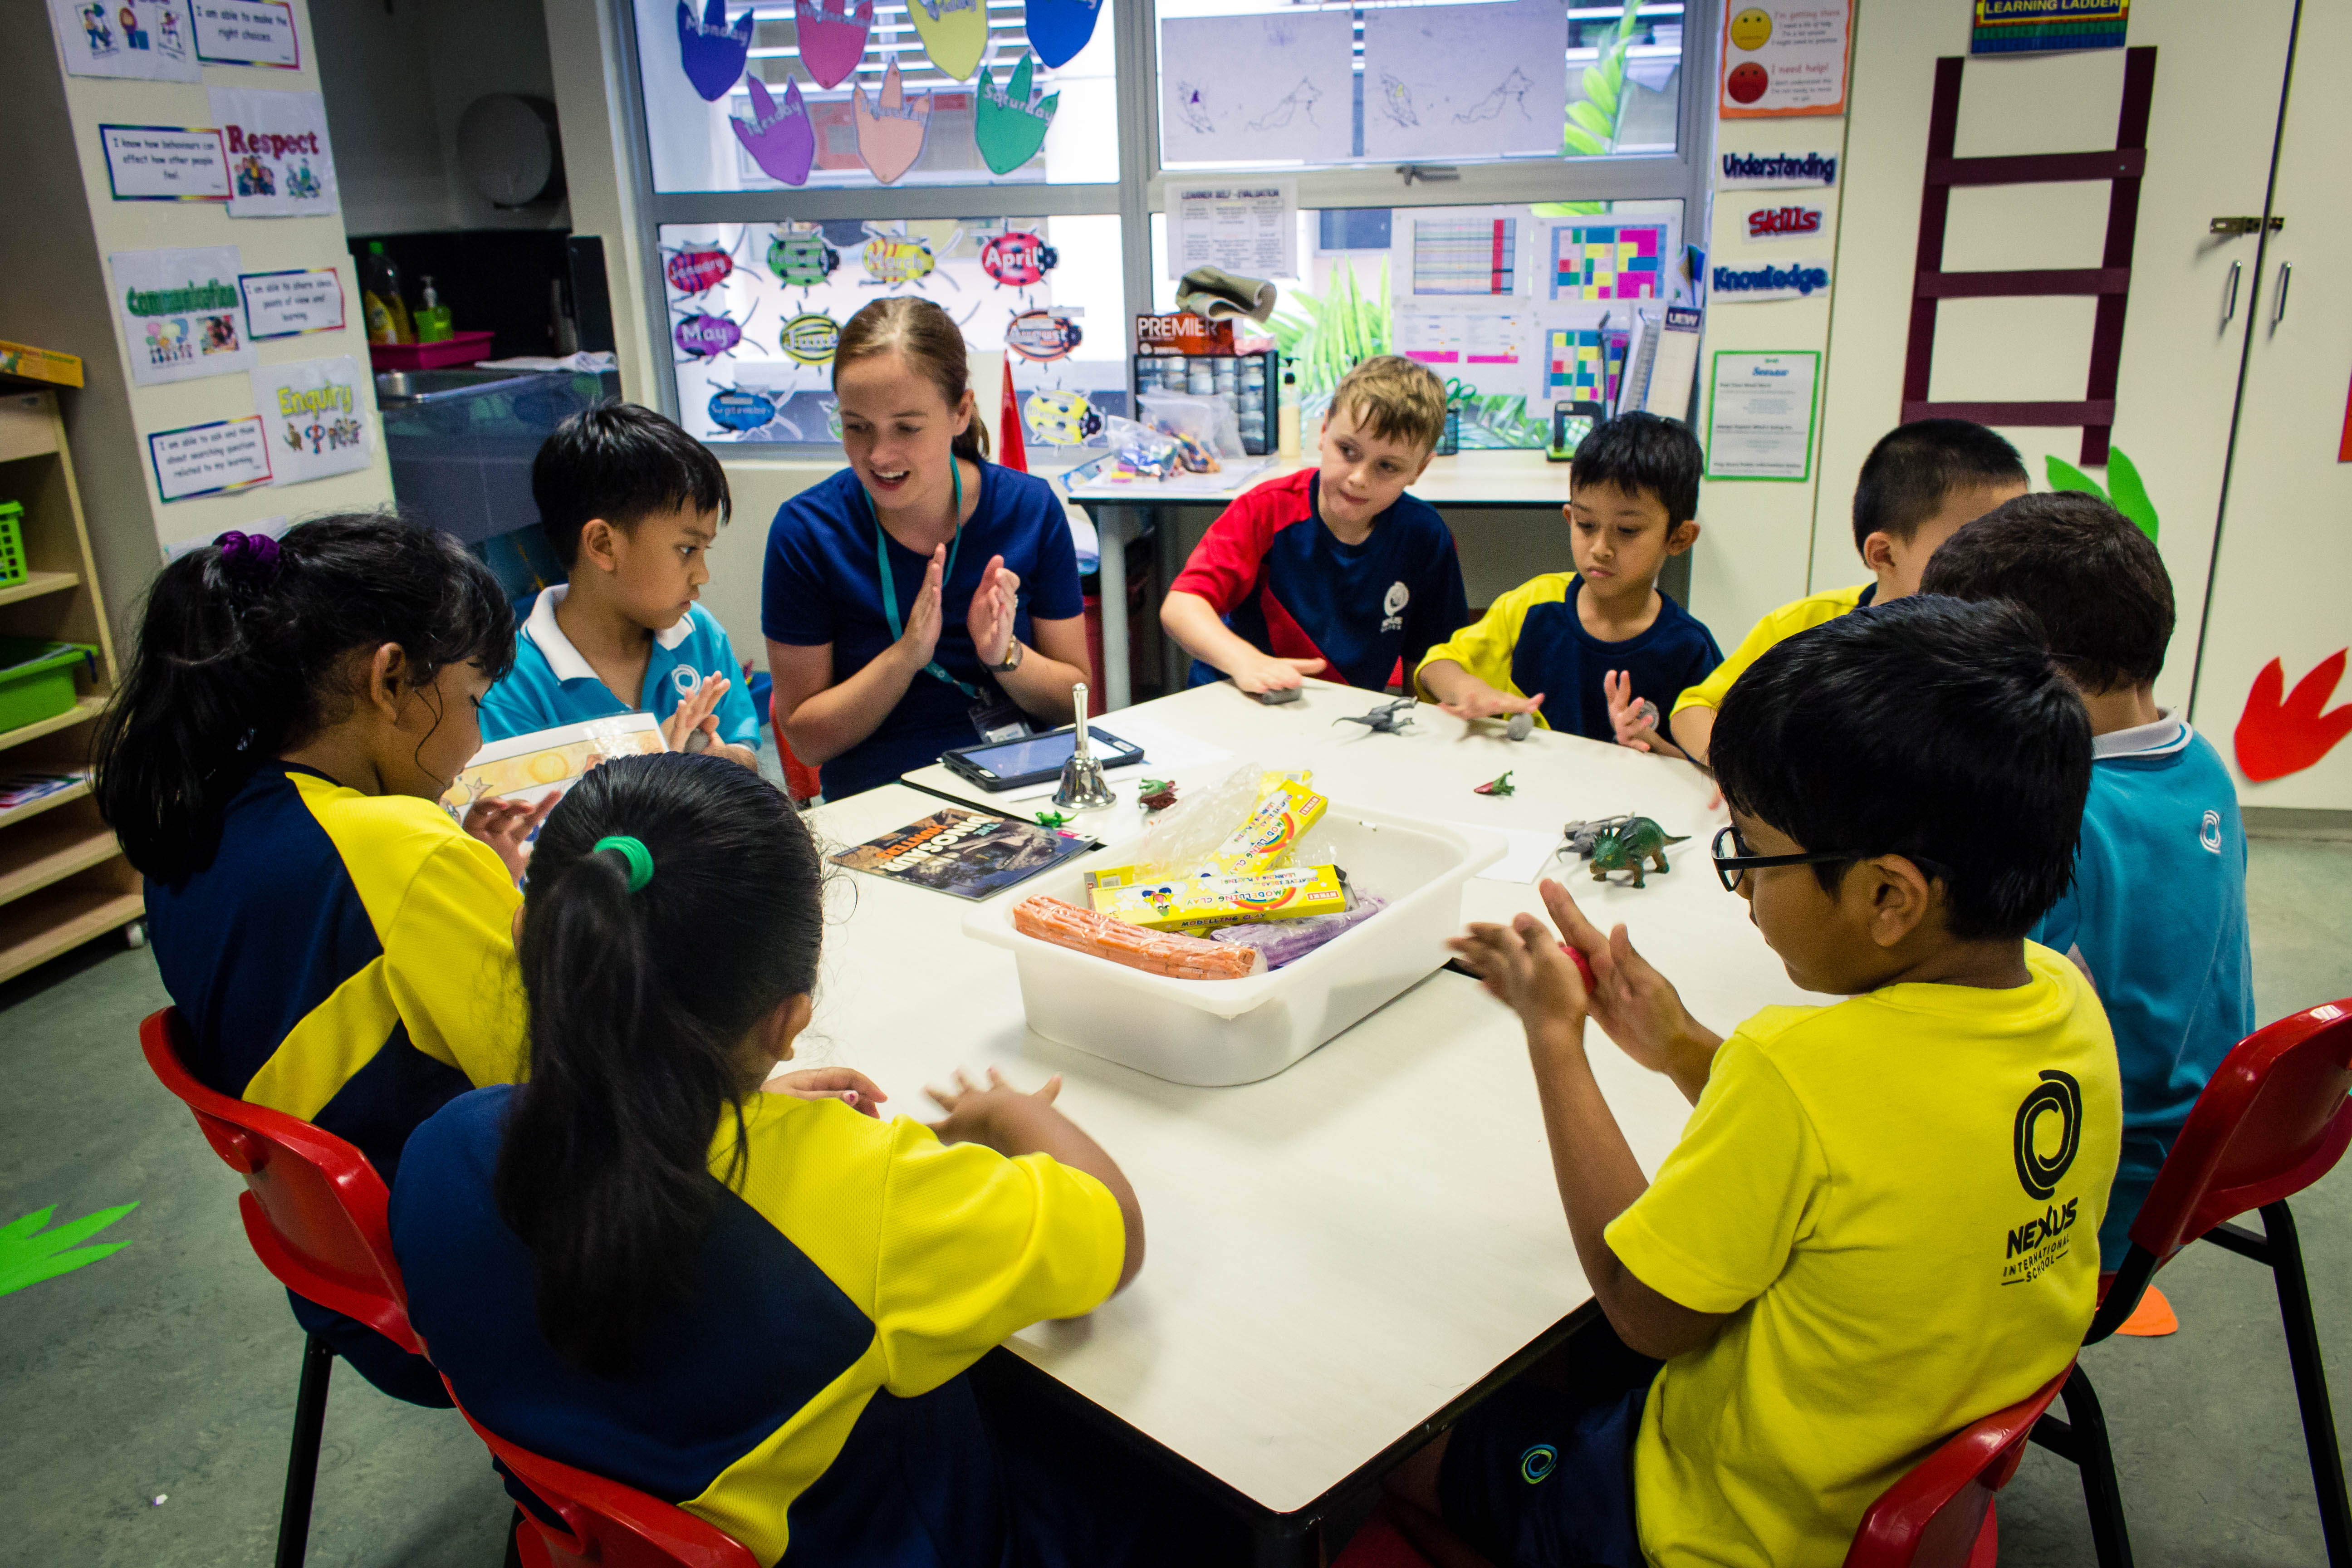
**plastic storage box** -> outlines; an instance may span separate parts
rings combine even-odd
[[[1464,832],[1335,802],[1293,857],[1294,865],[1337,863],[1358,883],[1391,901],[1360,925],[1284,969],[1240,980],[1200,982],[1151,974],[1029,937],[1013,927],[1013,906],[1042,893],[1085,906],[1084,868],[1093,858],[1027,883],[971,910],[964,922],[965,934],[1013,951],[1029,1026],[1047,1038],[1171,1081],[1205,1087],[1244,1084],[1276,1075],[1443,965],[1449,956],[1442,943],[1460,931],[1462,884],[1505,852],[1500,837]]]
[[[473,364],[489,357],[494,333],[487,331],[459,331],[446,339],[430,342],[398,344],[371,344],[369,350],[373,371],[409,371]]]
[[[0,732],[59,715],[73,708],[77,700],[74,668],[89,662],[95,670],[96,648],[85,645],[33,638],[0,637]]]

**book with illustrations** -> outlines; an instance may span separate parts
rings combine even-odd
[[[460,816],[476,802],[499,797],[534,805],[544,795],[564,794],[597,763],[616,756],[656,753],[667,749],[657,721],[650,712],[637,711],[555,727],[488,743],[478,752],[441,799],[444,806]]]
[[[973,900],[984,899],[1095,847],[1093,840],[1026,823],[957,808],[948,808],[831,857],[839,865]]]

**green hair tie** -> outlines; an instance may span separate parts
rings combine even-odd
[[[628,864],[627,890],[633,894],[642,889],[649,883],[654,872],[653,858],[645,844],[635,837],[625,835],[609,835],[595,841],[592,852],[617,851]]]

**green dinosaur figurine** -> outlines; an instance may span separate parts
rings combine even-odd
[[[1643,860],[1650,861],[1653,868],[1663,874],[1670,869],[1664,851],[1665,846],[1686,841],[1688,836],[1669,836],[1654,820],[1637,816],[1599,836],[1590,858],[1594,880],[1606,880],[1609,871],[1629,869],[1633,876],[1632,886],[1640,889],[1644,884]]]

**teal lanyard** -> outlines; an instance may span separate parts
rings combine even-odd
[[[896,591],[887,554],[887,540],[870,495],[866,494],[876,538],[878,587],[886,619],[893,643],[903,636],[901,616],[896,601]],[[961,542],[961,493],[960,464],[951,453],[950,465],[953,486],[952,515],[957,526],[949,548],[941,580],[942,596],[952,576]],[[974,701],[983,700],[981,690],[950,676],[934,658],[924,667],[924,672],[954,688]],[[859,486],[861,494],[866,494],[863,484]]]

